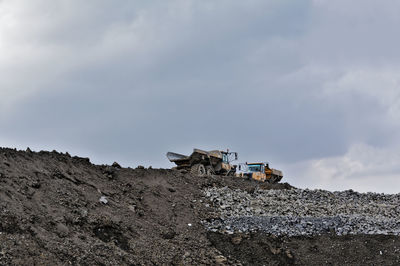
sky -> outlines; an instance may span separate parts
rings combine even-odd
[[[98,164],[110,164],[115,161],[126,167],[140,165],[167,168],[174,167],[164,156],[168,150],[189,155],[193,148],[230,150],[239,152],[239,162],[266,161],[284,173],[284,181],[301,188],[400,193],[400,2],[396,0],[296,0],[201,0],[138,1],[130,0],[0,0],[0,146],[37,150],[55,150],[85,157]]]

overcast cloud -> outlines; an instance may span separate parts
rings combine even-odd
[[[123,166],[150,165],[157,167],[172,167],[165,157],[167,151],[190,153],[193,147],[208,149],[231,149],[239,152],[240,161],[269,161],[273,167],[283,170],[286,181],[296,186],[336,190],[348,189],[397,193],[400,186],[400,36],[400,2],[396,0],[357,0],[353,1],[303,0],[196,1],[192,0],[148,1],[64,0],[1,0],[0,8],[0,146],[66,151],[75,155],[88,156],[96,163],[120,162]]]

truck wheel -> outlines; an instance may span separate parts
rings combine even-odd
[[[206,169],[207,176],[213,176],[211,175],[215,174],[213,168],[211,166],[207,166]]]
[[[202,164],[196,164],[191,167],[191,174],[193,175],[202,177],[206,175],[207,173],[204,165]]]

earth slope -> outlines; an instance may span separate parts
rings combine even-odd
[[[209,190],[233,190],[252,195],[271,189],[283,191],[293,188],[287,184],[268,185],[229,177],[200,178],[178,171],[162,169],[141,169],[121,168],[117,163],[112,166],[90,164],[90,160],[56,152],[44,152],[20,151],[2,148],[0,152],[0,264],[39,265],[211,265],[215,264],[236,265],[320,265],[324,264],[339,265],[373,264],[394,265],[399,264],[399,237],[392,234],[370,234],[338,235],[333,230],[322,234],[296,235],[280,235],[263,230],[242,231],[238,230],[228,231],[217,226],[209,226],[227,218],[219,203],[227,197],[221,193],[219,202],[206,195]],[[247,216],[258,216],[250,210]],[[397,216],[396,211],[387,210]]]

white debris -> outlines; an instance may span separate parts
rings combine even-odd
[[[187,225],[190,227],[193,225],[190,223]]]
[[[99,200],[101,203],[106,204],[108,203],[108,201],[106,197],[105,196],[101,196]]]

